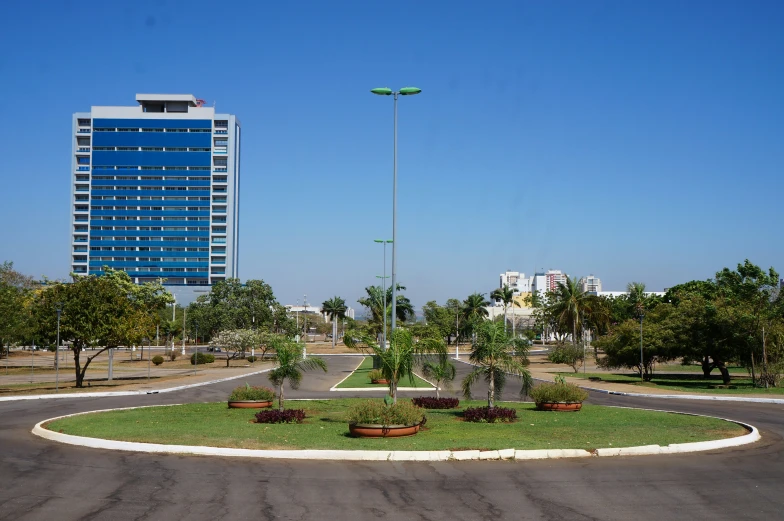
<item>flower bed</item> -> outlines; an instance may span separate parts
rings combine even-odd
[[[412,398],[412,403],[419,407],[427,409],[451,409],[459,407],[459,399],[442,397],[441,398],[421,396],[422,397]]]
[[[490,408],[488,407],[477,407],[475,408],[466,408],[463,414],[464,420],[470,422],[488,423],[503,422],[514,422],[517,418],[516,409],[497,407]]]

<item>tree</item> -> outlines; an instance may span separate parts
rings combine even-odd
[[[260,333],[249,329],[236,329],[232,330],[224,330],[213,336],[210,342],[211,345],[220,347],[224,349],[226,353],[226,365],[228,368],[231,360],[240,357],[244,358],[245,353],[249,351],[256,346],[261,344],[261,338]]]
[[[13,341],[22,340],[29,334],[31,324],[29,310],[29,304],[35,290],[38,286],[32,278],[24,275],[13,269],[13,262],[5,262],[0,265],[0,351],[2,351],[2,346]]]
[[[462,322],[465,331],[473,336],[476,326],[480,323],[485,320],[489,313],[486,308],[490,303],[485,298],[484,293],[473,293],[464,300],[462,308],[463,312],[463,318]]]
[[[592,296],[586,292],[583,291],[576,276],[567,279],[566,283],[558,282],[556,290],[554,293],[554,300],[551,304],[552,308],[552,313],[557,319],[560,324],[565,327],[569,327],[572,335],[572,342],[576,344],[577,342],[578,325],[582,323],[584,313],[587,311]]]
[[[328,367],[323,359],[312,356],[304,359],[302,348],[298,343],[278,336],[273,347],[275,351],[274,361],[277,365],[268,375],[270,382],[278,388],[278,405],[280,410],[284,410],[284,384],[287,379],[291,387],[295,390],[299,388],[303,375],[303,371],[321,369],[326,372]]]
[[[389,389],[392,400],[396,404],[398,382],[403,378],[408,377],[410,382],[414,383],[413,369],[417,363],[426,361],[425,355],[437,355],[446,359],[446,347],[443,339],[432,336],[426,336],[415,340],[411,332],[404,328],[397,328],[392,332],[390,346],[386,349],[378,344],[373,336],[354,330],[347,332],[344,338],[344,342],[348,347],[363,351],[374,356],[378,360],[384,379],[389,380]]]
[[[84,376],[91,362],[104,351],[123,345],[128,346],[140,343],[143,337],[151,337],[155,330],[156,314],[174,299],[158,281],[135,285],[126,272],[105,267],[102,275],[74,276],[72,284],[55,283],[43,288],[33,305],[39,336],[53,340],[53,333],[56,329],[56,305],[62,304],[61,325],[61,339],[71,342],[76,378],[76,387],[83,387]],[[88,346],[100,348],[81,365],[81,352]]]
[[[501,288],[497,288],[491,293],[490,298],[502,302],[504,310],[504,327],[506,331],[507,315],[507,309],[510,305],[519,307],[519,304],[514,299],[514,291],[507,285],[505,285]]]
[[[556,364],[565,364],[570,366],[576,374],[579,368],[584,362],[584,350],[573,344],[569,345],[558,346],[551,350],[547,358],[549,362]]]
[[[327,300],[322,303],[322,312],[327,314],[329,316],[332,323],[332,348],[334,349],[336,344],[337,330],[337,322],[346,317],[347,307],[344,299],[335,295],[332,299]]]
[[[428,361],[424,362],[422,368],[423,376],[435,381],[436,389],[436,397],[440,399],[440,389],[442,381],[447,387],[451,387],[451,383],[454,379],[456,375],[456,368],[452,362],[444,358],[439,360],[438,362]]]
[[[528,347],[527,342],[518,338],[510,338],[501,325],[490,321],[484,321],[477,329],[469,360],[477,367],[463,379],[462,385],[463,393],[466,398],[471,399],[471,388],[481,376],[488,382],[488,408],[493,408],[495,399],[500,397],[506,382],[506,374],[510,373],[518,376],[522,379],[521,396],[526,396],[534,384],[530,373],[526,367]]]
[[[387,322],[391,323],[392,286],[386,288],[386,309],[384,309],[384,289],[380,286],[370,286],[365,288],[366,296],[357,299],[357,302],[371,312],[371,316],[368,321],[370,329],[375,335],[379,335],[383,331],[384,316],[386,313]],[[408,298],[399,292],[406,290],[406,287],[396,283],[396,320],[403,323],[415,317],[413,306]]]

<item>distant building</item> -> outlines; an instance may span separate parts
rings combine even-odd
[[[309,305],[285,305],[285,307],[289,313],[309,314],[312,315],[320,314],[326,322],[330,323],[330,318],[328,314],[324,313],[320,307]],[[347,318],[355,319],[355,310],[348,306],[345,314]]]
[[[602,291],[601,279],[592,275],[586,277],[582,277],[579,281],[580,288],[583,292],[595,295]]]
[[[531,279],[525,277],[525,273],[519,272],[507,271],[504,273],[500,274],[500,287],[509,286],[515,293],[530,292]]]

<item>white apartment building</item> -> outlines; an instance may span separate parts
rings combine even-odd
[[[582,277],[579,281],[581,291],[595,295],[598,295],[602,290],[601,280],[599,278],[592,275]]]

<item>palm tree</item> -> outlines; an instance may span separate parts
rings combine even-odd
[[[628,298],[634,310],[634,311],[638,318],[644,311],[646,298],[645,291],[646,287],[644,283],[638,282],[630,282],[627,286]]]
[[[421,355],[437,355],[442,358],[446,356],[446,346],[442,338],[430,337],[423,337],[415,340],[410,331],[403,328],[396,328],[392,333],[390,346],[386,349],[378,344],[372,336],[364,335],[358,331],[347,332],[344,338],[344,342],[348,347],[364,351],[378,359],[384,378],[389,381],[390,396],[395,404],[396,402],[397,389],[399,380],[406,377],[414,384],[414,367],[418,361],[427,361],[422,359]]]
[[[357,299],[358,303],[366,308],[372,313],[369,321],[371,325],[371,331],[377,334],[381,332],[383,328],[383,319],[385,312],[388,319],[391,318],[392,287],[386,288],[386,309],[384,309],[384,291],[381,286],[370,286],[365,288],[367,296]],[[396,319],[400,322],[404,322],[415,316],[413,305],[408,298],[399,292],[406,290],[406,287],[396,283]]]
[[[507,285],[505,285],[501,288],[497,288],[490,294],[490,298],[502,302],[504,310],[504,327],[506,332],[507,314],[507,309],[510,305],[519,307],[519,304],[514,299],[514,291]]]
[[[577,337],[578,325],[581,325],[583,315],[589,308],[593,296],[582,290],[577,278],[568,278],[566,283],[559,282],[553,295],[554,301],[551,305],[552,313],[561,325],[566,327],[571,326],[573,343],[577,344]]]
[[[442,359],[437,363],[426,361],[423,365],[422,370],[424,378],[428,378],[435,380],[436,390],[436,398],[440,398],[439,390],[442,382],[444,382],[446,387],[451,387],[450,382],[453,381],[456,375],[456,369],[454,365],[450,360]]]
[[[527,395],[534,384],[530,372],[526,369],[528,344],[521,339],[510,338],[499,324],[491,321],[485,321],[478,327],[476,339],[473,343],[469,361],[476,366],[473,371],[466,376],[462,383],[463,394],[467,399],[471,399],[471,388],[480,377],[484,377],[488,384],[488,408],[494,407],[494,398],[499,398],[506,382],[507,373],[520,376],[522,380],[521,396]]]
[[[332,348],[334,349],[336,344],[337,326],[338,321],[346,317],[347,306],[344,299],[335,295],[332,299],[327,300],[322,303],[322,312],[327,314],[329,316],[332,323]]]
[[[485,298],[484,293],[473,293],[464,300],[462,309],[463,313],[463,324],[467,331],[473,333],[476,325],[488,316],[488,312],[486,308],[490,303]]]
[[[326,372],[327,368],[326,364],[323,359],[311,356],[305,360],[302,350],[299,344],[288,339],[279,338],[274,347],[275,352],[274,361],[278,366],[270,372],[268,377],[271,383],[278,387],[278,400],[279,410],[283,411],[284,405],[284,395],[283,384],[287,379],[294,390],[298,389],[303,376],[302,371],[319,368]]]

